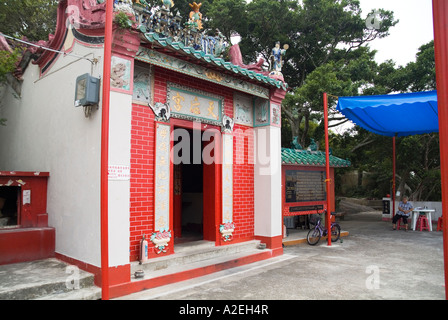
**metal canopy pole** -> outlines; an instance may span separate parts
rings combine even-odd
[[[326,165],[326,179],[327,207],[326,217],[327,237],[327,242],[328,246],[331,246],[331,203],[330,194],[331,196],[330,187],[330,174],[329,153],[329,149],[328,126],[328,104],[327,93],[323,93],[324,107],[324,114],[325,136],[325,143]]]
[[[396,138],[397,137],[393,136],[393,169],[392,188],[392,217],[396,216],[395,215],[395,206],[396,188]]]
[[[109,259],[108,228],[108,164],[109,142],[109,117],[110,95],[111,58],[112,44],[113,4],[115,3],[111,0],[108,0],[106,4],[105,39],[104,40],[104,62],[103,66],[102,115],[101,142],[101,189],[100,193],[101,203],[101,276],[102,300],[109,300]]]
[[[447,267],[448,263],[448,189],[448,128],[445,123],[448,123],[448,33],[448,1],[444,0],[433,0],[433,12],[434,38],[436,73],[437,94],[438,106],[439,130],[440,157],[441,173],[442,206],[443,224],[443,241],[445,284],[445,291],[446,299],[448,299],[448,271]]]

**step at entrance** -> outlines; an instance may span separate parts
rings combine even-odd
[[[257,249],[261,241],[254,240],[245,242],[221,246],[215,246],[215,243],[210,241],[199,241],[176,245],[175,248],[175,254],[158,258],[151,259],[142,264],[135,262],[131,264],[131,277],[132,281],[137,281],[157,278],[176,273],[184,273],[193,270],[201,269],[207,273],[213,272],[213,266],[224,269],[232,266],[232,262],[237,266],[237,261],[253,255],[264,254],[270,255],[270,249]],[[144,278],[138,278],[135,277],[135,271],[144,271]],[[207,272],[207,268],[211,271]]]
[[[94,275],[56,259],[52,258],[41,260],[5,265],[0,265],[0,300],[96,300],[101,298],[101,288],[94,285]]]

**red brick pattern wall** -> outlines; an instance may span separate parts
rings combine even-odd
[[[143,233],[148,239],[153,231],[154,207],[154,196],[153,194],[154,180],[154,114],[148,106],[134,104],[132,111],[131,150],[131,167],[130,190],[130,260],[134,261],[138,260],[139,254],[140,243]]]
[[[131,147],[130,216],[130,261],[138,261],[140,241],[144,233],[148,239],[149,247],[149,256],[155,256],[154,247],[149,239],[153,231],[154,220],[154,146],[155,142],[154,131],[154,114],[148,106],[134,104],[132,112]],[[238,145],[234,144],[234,161],[237,153],[244,152],[245,159],[243,164],[234,164],[234,210],[233,217],[236,228],[233,236],[235,241],[241,241],[254,238],[254,198],[253,183],[254,179],[253,152],[253,139],[250,133],[244,140],[244,144]],[[154,102],[166,102],[167,88],[167,81],[220,96],[224,98],[224,113],[233,118],[233,90],[168,70],[156,67],[154,73],[155,77],[154,86]],[[248,129],[253,130],[248,127],[235,125],[235,136]]]
[[[253,154],[254,150],[253,145],[254,140],[253,135],[253,128],[236,124],[234,127],[234,155],[233,178],[234,183],[233,188],[233,217],[235,225],[235,233],[232,235],[235,241],[241,240],[253,239],[254,235],[254,173]]]

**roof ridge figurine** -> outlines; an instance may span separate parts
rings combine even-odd
[[[202,5],[202,3],[197,4],[196,2],[191,3],[189,5],[192,9],[192,10],[189,15],[190,20],[189,22],[193,23],[193,25],[197,30],[201,30],[203,28],[202,25],[202,13],[199,12],[199,10]]]
[[[289,44],[285,44],[281,50],[280,45],[280,41],[276,41],[274,49],[273,47],[271,53],[269,60],[270,60],[270,75],[278,76],[283,78],[282,69],[284,62],[282,57],[286,54],[286,50],[289,48]]]
[[[161,0],[164,8],[167,10],[170,10],[173,6],[174,8],[174,4],[173,0]]]

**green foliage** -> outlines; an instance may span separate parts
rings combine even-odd
[[[20,55],[21,51],[19,48],[16,48],[11,52],[4,50],[0,51],[0,83],[4,82],[6,79],[6,75],[14,71],[16,67],[16,64]]]
[[[247,28],[247,23],[246,0],[223,0],[219,1],[215,1],[210,4],[203,4],[205,10],[209,10],[204,12],[207,19],[206,27],[213,29],[219,29],[229,40],[232,31],[237,31],[243,34]]]
[[[114,17],[114,21],[120,28],[125,29],[131,29],[131,28],[135,22],[136,21],[133,21],[129,15],[124,12],[117,12]]]
[[[7,35],[20,38],[24,36],[29,40],[33,41],[44,40],[48,40],[48,34],[54,32],[56,25],[57,6],[59,1],[55,0],[9,0],[0,2],[0,31]]]
[[[2,83],[6,82],[6,75],[14,71],[21,52],[20,48],[16,48],[11,52],[4,50],[0,51],[0,85],[2,85]],[[5,126],[6,124],[6,119],[2,118],[0,118],[0,126]]]

